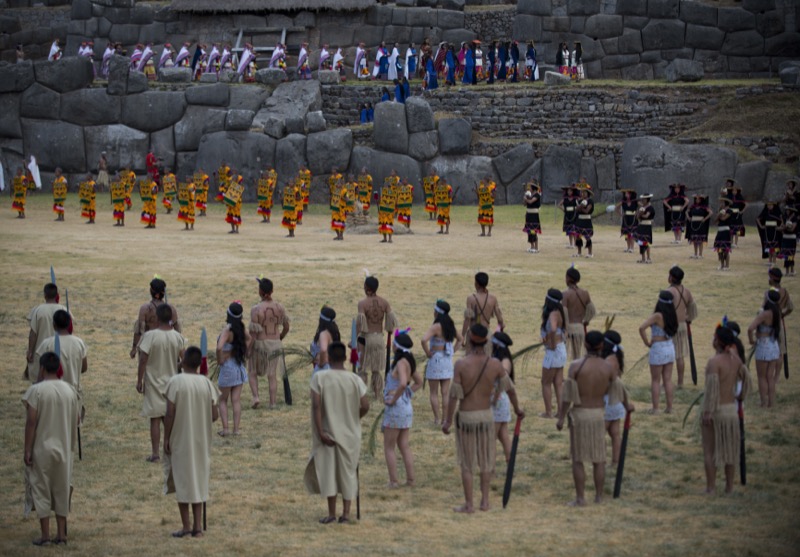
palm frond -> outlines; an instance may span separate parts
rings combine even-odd
[[[309,349],[301,346],[285,346],[280,350],[273,351],[269,354],[269,358],[274,358],[281,357],[285,359],[293,358],[292,363],[286,362],[285,367],[287,376],[299,371],[306,369],[307,370],[313,368],[313,357]]]
[[[537,355],[539,350],[544,346],[544,342],[533,344],[521,349],[513,354],[512,355],[512,360],[515,364],[515,368],[520,371],[527,369],[529,365],[532,365],[534,360]]]
[[[701,400],[704,396],[704,392],[701,392],[692,402],[687,410],[683,420],[682,428],[685,428],[686,423],[689,416],[694,406],[699,404]]]
[[[634,371],[645,362],[649,361],[649,352],[646,352],[643,356],[638,359],[628,370],[629,373]]]
[[[545,344],[541,342],[539,343],[533,344],[521,349],[516,352],[512,354],[512,360],[515,360],[519,357],[524,357],[527,353],[535,352]]]
[[[208,377],[212,382],[216,382],[218,378],[219,374],[220,367],[216,357],[215,351],[212,351],[207,354]]]
[[[746,365],[749,369],[750,368],[752,359],[753,359],[755,352],[756,347],[752,346],[747,356],[746,361]]]
[[[379,427],[382,423],[382,418],[385,411],[385,406],[378,414],[375,419],[370,429],[367,448],[369,455],[374,458],[377,445],[377,434]]]
[[[611,317],[607,316],[604,323],[604,327],[603,331],[604,333],[608,331],[612,328],[615,317],[616,314],[612,314]]]

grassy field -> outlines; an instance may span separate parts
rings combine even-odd
[[[27,220],[17,221],[8,201],[0,215],[0,308],[3,387],[0,391],[0,525],[0,553],[8,555],[42,554],[29,544],[38,534],[38,521],[22,518],[22,456],[24,416],[20,399],[28,385],[20,378],[27,338],[26,314],[38,302],[53,264],[61,290],[68,288],[77,334],[89,345],[89,370],[83,378],[88,420],[83,430],[84,461],[76,463],[69,547],[44,551],[88,555],[181,555],[185,554],[296,555],[355,553],[366,555],[605,555],[624,556],[747,555],[793,556],[800,546],[800,469],[800,390],[797,378],[799,311],[787,320],[793,377],[779,383],[776,409],[760,410],[755,393],[747,406],[748,485],[727,496],[705,497],[701,449],[694,426],[681,427],[684,413],[702,387],[702,367],[711,353],[711,331],[725,312],[746,327],[758,308],[767,281],[753,229],[733,254],[731,272],[719,273],[713,251],[702,261],[690,260],[690,247],[669,245],[670,235],[658,232],[651,266],[636,265],[612,223],[598,226],[595,259],[576,261],[598,309],[597,327],[611,314],[623,338],[628,366],[646,353],[636,328],[651,312],[671,264],[680,263],[701,310],[693,328],[701,383],[676,392],[676,414],[657,416],[634,413],[622,499],[610,499],[613,478],[607,478],[605,503],[575,510],[563,504],[574,497],[568,457],[568,434],[556,431],[554,421],[535,417],[542,409],[539,379],[541,356],[518,370],[518,391],[528,416],[523,425],[510,507],[500,509],[504,466],[500,456],[489,512],[464,517],[450,510],[463,499],[452,439],[434,428],[426,391],[417,395],[411,445],[416,457],[417,488],[389,491],[383,453],[364,454],[360,468],[362,521],[354,526],[320,526],[316,520],[325,513],[324,501],[306,494],[301,480],[310,448],[308,368],[291,376],[295,406],[249,410],[250,392],[245,389],[241,438],[214,438],[208,533],[204,540],[173,540],[168,534],[180,526],[174,497],[161,495],[161,467],[144,462],[149,452],[148,422],[139,416],[141,400],[135,389],[135,365],[128,355],[137,307],[148,299],[148,282],[156,272],[168,282],[169,301],[178,307],[188,341],[197,345],[202,327],[215,339],[231,300],[241,299],[246,308],[257,302],[255,277],[262,273],[275,281],[275,298],[283,302],[293,319],[287,345],[308,346],[321,304],[334,306],[346,341],[367,268],[381,280],[380,292],[393,304],[403,326],[411,326],[416,345],[432,319],[435,299],[448,299],[458,316],[478,270],[486,270],[506,316],[507,330],[520,348],[537,341],[541,306],[548,286],[563,287],[564,272],[573,261],[551,213],[544,211],[540,255],[526,254],[522,206],[498,207],[493,237],[479,239],[475,207],[455,207],[450,236],[440,236],[415,206],[412,235],[397,236],[393,245],[380,244],[376,235],[345,235],[345,242],[333,242],[324,208],[314,206],[294,240],[287,240],[276,216],[271,224],[258,224],[254,205],[245,205],[241,235],[229,236],[219,203],[187,233],[172,215],[158,214],[158,229],[145,231],[132,211],[126,228],[112,228],[111,207],[100,201],[98,223],[89,227],[80,220],[76,194],[68,199],[66,223],[54,223],[48,195],[31,198]],[[624,375],[639,411],[649,407],[649,372],[640,365]],[[362,422],[365,438],[380,408],[376,403]],[[800,302],[796,278],[785,284]]]

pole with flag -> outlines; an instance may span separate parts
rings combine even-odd
[[[350,362],[352,365],[354,373],[357,373],[359,360],[357,343],[358,341],[357,336],[357,332],[356,319],[353,317],[351,325],[351,331],[350,346],[351,350],[350,357]]]
[[[203,327],[201,332],[200,345],[201,353],[202,357],[201,361],[200,372],[201,375],[208,376],[208,370],[207,353],[208,349],[207,334],[205,327]]]

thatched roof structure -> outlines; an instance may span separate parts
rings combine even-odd
[[[305,10],[313,10],[350,11],[364,10],[376,4],[378,0],[246,0],[172,0],[171,9],[177,12],[208,13],[248,13],[281,12]]]

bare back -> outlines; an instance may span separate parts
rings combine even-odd
[[[289,320],[284,308],[281,304],[273,300],[263,300],[258,304],[252,307],[250,318],[251,324],[256,324],[260,326],[262,330],[254,334],[254,340],[278,340],[288,332]]]
[[[719,400],[720,404],[730,404],[735,402],[735,392],[737,380],[739,379],[739,370],[742,364],[738,357],[729,352],[725,351],[716,355],[709,360],[706,370],[706,374],[717,374],[719,378]]]
[[[586,308],[591,301],[589,292],[576,286],[572,286],[563,291],[563,299],[562,304],[567,311],[567,314],[569,323],[583,323],[586,313]]]
[[[581,402],[580,407],[585,408],[600,408],[604,406],[603,396],[607,394],[614,377],[613,369],[610,363],[599,357],[593,356],[587,356],[572,363],[569,370],[569,377],[575,380],[577,384]]]
[[[462,334],[466,334],[466,331],[474,324],[481,324],[490,329],[490,323],[492,318],[496,318],[499,325],[503,326],[503,319],[497,298],[487,291],[481,291],[471,294],[466,300],[465,320],[462,329]]]
[[[470,354],[456,361],[454,368],[454,383],[460,383],[465,395],[460,405],[460,410],[465,411],[488,410],[490,406],[490,399],[494,389],[495,381],[503,377],[506,373],[501,362],[494,358],[480,354]]]
[[[139,330],[142,334],[145,332],[156,329],[160,326],[156,312],[157,308],[162,304],[167,303],[160,300],[153,299],[140,307],[138,317]],[[176,331],[181,332],[181,327],[177,311],[174,306],[168,304],[172,311],[172,320],[173,326]]]
[[[358,331],[362,333],[382,333],[386,316],[391,312],[390,304],[384,299],[377,295],[371,295],[361,300],[358,304],[358,312],[366,317],[367,331]]]
[[[682,285],[673,285],[666,290],[673,294],[673,303],[677,315],[678,323],[683,323],[687,321],[688,308],[694,300],[690,291]]]

